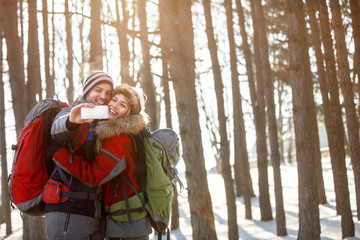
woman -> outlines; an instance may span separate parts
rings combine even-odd
[[[146,212],[139,201],[140,205],[135,207],[130,205],[131,210],[139,207],[139,211],[128,214],[129,212],[123,210],[119,211],[121,207],[134,202],[132,199],[138,199],[132,188],[125,181],[129,181],[138,192],[140,192],[140,187],[138,181],[139,176],[138,172],[136,155],[134,151],[133,141],[129,135],[133,135],[138,140],[140,132],[144,132],[149,121],[148,115],[142,111],[147,97],[137,89],[124,84],[115,88],[113,92],[113,96],[108,104],[109,108],[109,119],[98,123],[96,127],[95,132],[98,138],[96,145],[98,155],[93,163],[82,161],[83,157],[71,153],[68,149],[64,148],[60,149],[54,156],[54,161],[59,167],[75,176],[82,182],[88,185],[93,186],[103,184],[103,201],[106,215],[106,237],[113,239],[148,239],[149,235],[152,231],[150,221],[146,216]],[[136,146],[141,149],[141,144]]]

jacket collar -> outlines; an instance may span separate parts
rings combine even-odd
[[[95,132],[99,140],[101,141],[107,138],[120,135],[123,134],[139,134],[141,130],[145,128],[148,122],[148,118],[147,115],[141,114],[138,114],[134,115],[130,115],[126,117],[122,118],[118,118],[113,120],[105,120],[98,123],[96,127]]]

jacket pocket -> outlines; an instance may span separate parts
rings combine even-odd
[[[45,186],[43,197],[43,201],[48,204],[57,204],[66,202],[69,198],[61,196],[62,192],[70,192],[69,188],[63,183],[56,181],[50,178]]]

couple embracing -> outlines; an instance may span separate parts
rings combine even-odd
[[[126,213],[119,213],[125,217],[114,216],[110,214],[110,207],[114,204],[128,204],[128,199],[135,195],[135,191],[140,192],[140,183],[144,178],[143,173],[138,170],[136,161],[144,161],[135,155],[133,141],[129,135],[133,136],[140,151],[143,146],[138,139],[140,134],[147,134],[148,130],[149,117],[144,111],[144,105],[146,101],[146,95],[139,89],[123,84],[113,88],[113,80],[108,74],[102,71],[92,71],[85,82],[82,95],[74,103],[71,108],[66,108],[59,112],[52,125],[51,133],[53,138],[63,146],[53,156],[56,166],[47,186],[58,186],[45,188],[44,195],[58,194],[59,188],[66,192],[55,204],[49,199],[45,206],[45,222],[48,239],[102,239],[106,238],[113,239],[148,239],[152,231],[150,222],[146,215],[146,211],[140,207],[131,211],[138,212],[137,217],[133,219],[126,217]],[[96,105],[108,105],[108,120],[81,119],[80,108],[92,108]],[[135,189],[126,184],[124,179],[117,177],[121,172]]]

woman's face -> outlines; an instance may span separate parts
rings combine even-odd
[[[130,106],[128,102],[128,99],[122,94],[115,94],[110,100],[108,104],[109,110],[109,119],[113,119],[121,117],[123,117],[126,115],[130,108]]]

